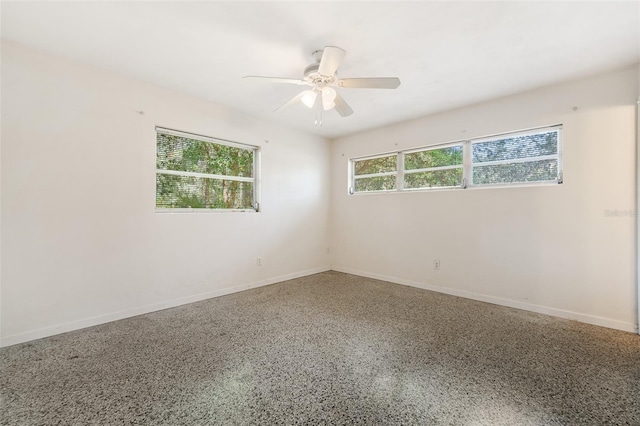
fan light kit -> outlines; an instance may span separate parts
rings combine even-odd
[[[308,66],[304,71],[304,78],[298,79],[257,76],[247,76],[243,78],[253,78],[267,80],[272,82],[308,86],[312,88],[303,91],[275,111],[277,111],[299,102],[309,108],[314,108],[316,112],[315,126],[322,125],[322,111],[335,109],[342,118],[350,115],[354,112],[334,88],[335,87],[350,89],[355,88],[390,89],[396,89],[400,84],[400,80],[395,77],[363,78],[352,78],[338,79],[336,72],[346,53],[343,49],[333,46],[327,46],[322,50],[316,50],[312,55],[316,62]]]

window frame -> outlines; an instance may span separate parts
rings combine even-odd
[[[506,133],[484,137],[471,139],[467,142],[469,146],[469,158],[471,162],[468,175],[468,186],[477,188],[484,187],[523,186],[553,184],[563,184],[562,153],[562,125],[555,125],[538,128]],[[480,143],[539,134],[552,132],[553,131],[557,132],[557,154],[532,157],[528,157],[506,160],[499,160],[473,163],[472,159],[473,151],[473,145]],[[549,180],[544,180],[517,182],[479,183],[473,183],[473,174],[474,164],[478,167],[495,165],[524,163],[538,161],[549,160],[556,159],[558,172],[555,179]]]
[[[512,187],[537,186],[563,184],[562,138],[563,124],[552,125],[467,139],[389,152],[368,156],[354,157],[349,159],[348,172],[348,191],[349,195],[404,192],[454,190],[461,189],[474,189]],[[458,186],[445,186],[414,188],[404,188],[404,178],[408,171],[404,169],[404,156],[411,153],[441,149],[461,145],[463,157],[461,165],[436,167],[430,168],[410,170],[408,174],[422,172],[461,168],[463,175],[462,184]],[[557,153],[550,155],[520,158],[508,160],[500,160],[474,163],[472,156],[474,144],[496,140],[519,137],[552,132],[557,132]],[[482,184],[473,184],[473,172],[474,166],[478,167],[486,165],[510,164],[539,161],[550,159],[557,160],[557,175],[555,179],[524,182],[505,182]],[[387,172],[376,174],[355,176],[355,162],[390,156],[397,155],[396,172]],[[355,191],[355,182],[357,178],[380,176],[385,175],[396,175],[396,190],[389,190]]]
[[[260,152],[260,147],[256,146],[204,135],[156,126],[155,129],[155,175],[162,174],[178,176],[198,177],[203,178],[253,183],[252,207],[247,209],[225,208],[181,208],[157,207],[157,201],[154,201],[156,213],[209,213],[232,212],[260,212],[259,194]],[[161,134],[170,135],[193,140],[253,151],[252,177],[213,174],[161,169],[157,169],[158,143],[158,136]]]
[[[375,177],[392,176],[396,176],[396,189],[379,190],[369,191],[359,191],[354,193],[375,193],[396,192],[400,186],[399,173],[398,175],[400,156],[398,152],[388,152],[383,154],[351,159],[349,163],[350,167],[349,173],[351,177],[350,182],[351,186],[349,191],[355,191],[356,183],[356,179],[370,178]],[[355,175],[355,164],[359,161],[370,160],[394,156],[396,156],[396,170],[391,172],[383,172],[361,175]]]
[[[402,164],[402,186],[404,191],[413,191],[436,190],[451,189],[462,188],[465,184],[464,163],[464,141],[456,141],[447,143],[412,149],[402,151],[398,154],[402,156],[403,159]],[[427,168],[406,170],[404,162],[404,155],[420,152],[431,151],[449,148],[459,146],[462,148],[463,157],[462,161],[459,165],[447,166],[442,166]],[[463,173],[462,181],[460,185],[439,186],[431,187],[408,188],[404,188],[405,179],[404,179],[406,174],[411,174],[443,170],[451,170],[454,169],[461,169]]]

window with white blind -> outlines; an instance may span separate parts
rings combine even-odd
[[[562,183],[561,152],[561,126],[550,127],[493,136],[360,158],[350,159],[350,193],[389,191],[401,191],[455,188],[481,187],[493,185],[524,185],[534,183]]]
[[[258,204],[256,194],[256,179],[258,147],[158,127],[156,145],[156,209],[173,211],[184,209],[250,211],[258,211]]]

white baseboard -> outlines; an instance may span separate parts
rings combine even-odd
[[[558,317],[573,320],[590,324],[634,333],[638,333],[638,325],[632,323],[580,313],[509,299],[477,293],[459,289],[437,286],[406,279],[399,278],[340,267],[333,266],[332,270],[360,276],[423,289],[489,303]]]
[[[0,338],[0,348],[58,334],[157,311],[246,290],[327,271],[332,270],[409,286],[495,304],[563,318],[634,333],[638,333],[638,326],[632,323],[554,308],[457,289],[431,285],[415,281],[340,267],[333,266],[301,271],[254,282],[224,288],[154,304],[56,325]]]
[[[302,271],[270,278],[264,280],[218,289],[212,291],[139,307],[69,322],[0,338],[0,347],[5,347],[41,338],[102,324],[109,322],[144,314],[191,303],[263,286],[269,285],[283,281],[302,277],[330,270],[330,267],[323,267],[314,269]]]

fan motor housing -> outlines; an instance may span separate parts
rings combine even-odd
[[[310,65],[305,68],[304,73],[305,78],[310,76],[312,74],[318,74],[319,64],[320,63],[315,63]]]
[[[304,71],[304,79],[310,83],[317,84],[322,84],[326,85],[331,84],[335,82],[337,73],[333,76],[326,76],[319,73],[318,70],[320,65],[319,63],[315,63],[306,67]]]

